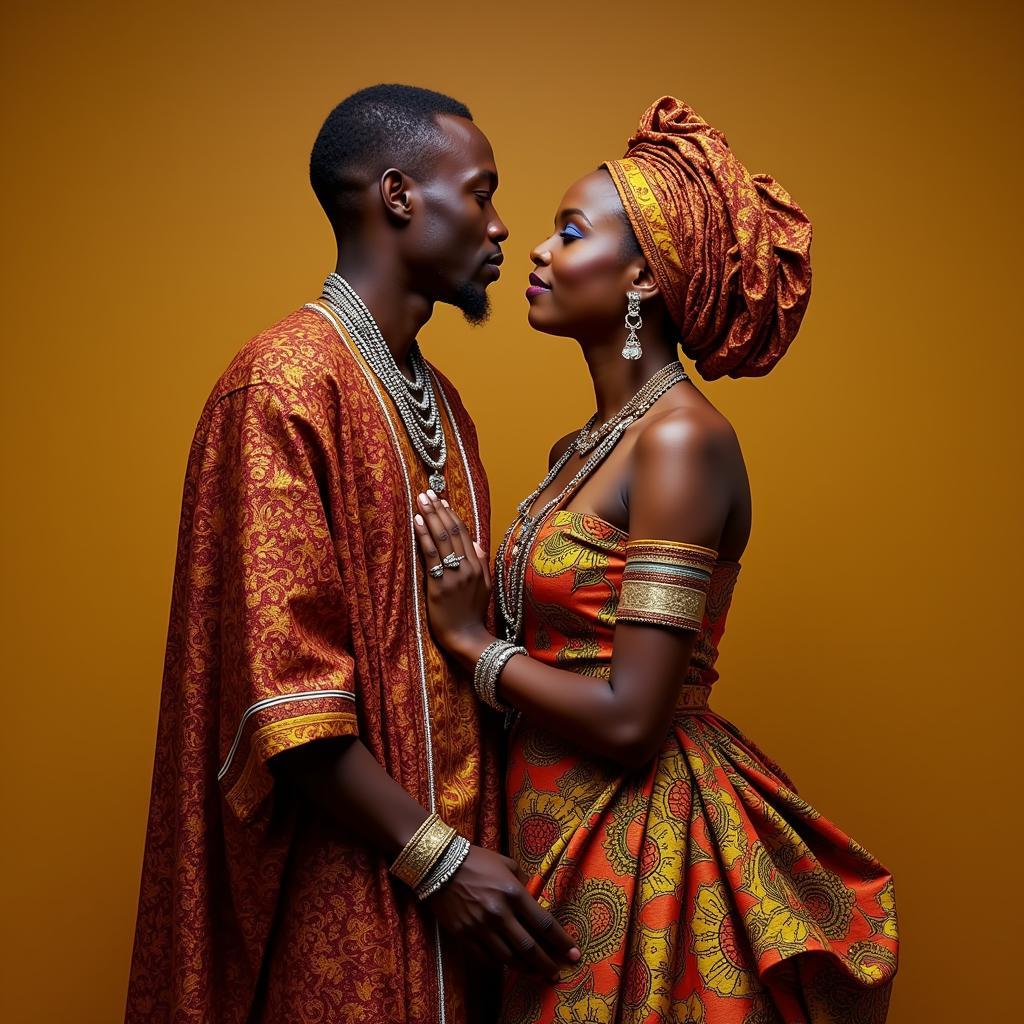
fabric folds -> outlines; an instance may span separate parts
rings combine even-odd
[[[751,174],[730,149],[725,136],[679,99],[665,95],[646,110],[623,158],[605,163],[682,340],[683,349],[705,379],[765,375],[778,362],[796,336],[810,298],[812,224],[787,191],[768,174]]]
[[[739,566],[717,561],[711,571],[706,608],[669,730],[656,757],[643,769],[628,772],[548,732],[542,722],[520,717],[510,738],[507,778],[510,853],[530,875],[528,890],[555,914],[580,945],[582,960],[548,984],[512,971],[506,981],[501,1024],[783,1024],[879,1024],[884,1021],[899,951],[893,879],[880,862],[800,797],[781,767],[706,704],[718,678],[715,666]],[[586,675],[610,678],[616,615],[629,537],[600,518],[559,509],[540,527],[527,569],[524,641],[532,658]]]

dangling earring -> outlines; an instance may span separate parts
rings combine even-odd
[[[641,358],[642,352],[640,341],[637,332],[643,325],[639,304],[640,300],[640,293],[635,291],[628,291],[627,296],[628,304],[625,319],[625,326],[629,332],[621,355],[628,360],[636,360]]]

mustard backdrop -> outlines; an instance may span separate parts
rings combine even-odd
[[[238,346],[316,293],[334,258],[330,234],[305,180],[308,149],[334,102],[363,85],[399,79],[463,98],[493,142],[503,180],[496,203],[512,232],[489,326],[474,330],[443,308],[423,333],[424,350],[454,378],[478,424],[500,534],[517,500],[540,478],[549,444],[593,411],[585,370],[574,343],[530,333],[523,294],[530,246],[545,235],[564,186],[605,158],[616,157],[647,102],[672,91],[721,128],[750,169],[772,172],[814,219],[814,295],[799,339],[771,377],[706,387],[739,430],[753,482],[756,521],[724,648],[716,704],[788,768],[806,797],[895,871],[904,947],[890,1021],[1000,1021],[1015,992],[1020,862],[1015,780],[1020,578],[1020,5],[1008,3],[649,3],[634,6],[597,3],[520,5],[295,3],[4,4],[0,77],[3,137],[3,579],[3,937],[0,1018],[12,1022],[116,1022],[123,1010],[141,859],[182,476],[192,431],[209,389]]]

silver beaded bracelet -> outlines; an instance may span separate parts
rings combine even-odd
[[[416,890],[418,900],[423,901],[431,896],[450,880],[469,854],[471,843],[463,837],[457,835],[451,842],[439,861],[428,873]]]
[[[526,649],[503,640],[495,640],[485,648],[478,661],[474,671],[473,686],[480,700],[495,710],[503,713],[509,711],[509,707],[501,702],[497,696],[497,686],[500,675],[508,661],[517,654],[527,654]]]
[[[482,652],[475,667],[473,682],[474,688],[480,700],[493,708],[496,695],[488,700],[487,680],[489,679],[496,654],[505,646],[509,646],[506,641],[494,640]]]

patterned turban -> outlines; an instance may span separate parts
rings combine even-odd
[[[661,97],[645,112],[623,159],[606,163],[649,266],[682,337],[682,347],[704,379],[765,375],[780,359],[797,333],[810,296],[811,223],[785,190],[767,174],[751,175],[730,149],[725,137],[677,98]]]

